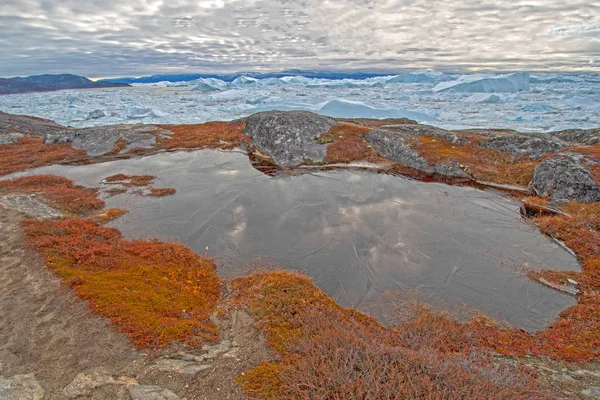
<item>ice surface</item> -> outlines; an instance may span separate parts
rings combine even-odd
[[[439,83],[433,90],[435,92],[451,91],[472,93],[476,92],[491,93],[510,93],[524,91],[528,91],[530,83],[530,75],[524,71],[517,73],[493,76],[487,75],[466,75],[460,76],[457,80],[453,81]]]
[[[127,237],[160,238],[184,243],[196,251],[216,258],[221,276],[232,277],[251,273],[257,265],[267,265],[303,271],[344,306],[356,307],[379,317],[393,312],[392,302],[406,299],[397,296],[407,295],[449,311],[464,304],[519,327],[538,329],[552,321],[560,311],[576,303],[576,299],[543,286],[526,277],[525,269],[579,269],[575,258],[557,244],[522,219],[519,213],[520,203],[491,191],[421,182],[383,174],[349,171],[319,172],[289,177],[270,177],[251,168],[247,155],[236,152],[199,151],[174,153],[82,166],[54,166],[27,173],[52,173],[65,176],[87,186],[97,187],[104,177],[118,173],[156,175],[156,187],[174,187],[177,195],[160,199],[120,195],[106,199],[107,207],[125,208],[129,213],[112,223]]]
[[[377,119],[392,118],[407,118],[419,121],[433,121],[436,117],[422,113],[414,112],[399,108],[378,108],[369,106],[362,103],[340,100],[331,100],[321,107],[318,111],[319,114],[337,118],[373,118]]]
[[[537,75],[529,90],[515,93],[465,93],[454,91],[432,91],[439,82],[397,82],[404,80],[417,80],[418,74],[405,74],[391,83],[392,76],[365,79],[329,80],[293,76],[257,80],[241,78],[235,84],[216,79],[200,79],[188,82],[148,84],[138,84],[134,87],[68,91],[0,96],[0,110],[11,113],[31,115],[54,120],[60,124],[80,127],[124,123],[149,123],[162,124],[199,123],[211,120],[233,120],[254,112],[275,109],[288,110],[301,109],[317,112],[329,102],[346,118],[368,115],[383,117],[404,115],[408,112],[417,113],[416,120],[428,115],[427,123],[440,127],[453,129],[494,128],[541,132],[572,128],[600,128],[600,80],[597,75]],[[106,115],[96,119],[88,117],[94,110],[100,110]],[[199,85],[205,90],[207,84],[221,91],[192,90]],[[459,80],[448,81],[441,84],[453,84],[466,81],[464,77]],[[442,75],[424,72],[420,74],[445,79]],[[132,106],[147,110],[130,113]],[[479,75],[468,79],[481,79]]]
[[[389,83],[428,83],[448,81],[452,80],[454,78],[449,75],[439,72],[413,72],[415,73],[402,74],[394,76],[386,80]]]
[[[471,103],[484,104],[496,104],[503,103],[504,101],[499,95],[495,94],[480,93],[476,93],[468,97],[466,100],[467,101]]]

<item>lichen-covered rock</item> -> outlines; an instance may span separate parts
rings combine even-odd
[[[541,158],[549,154],[558,152],[567,147],[569,145],[561,139],[546,135],[522,134],[515,135],[511,134],[508,135],[502,135],[491,138],[477,144],[481,147],[495,149],[504,153],[509,153],[517,157],[526,156],[536,160]]]
[[[549,133],[549,135],[560,139],[572,145],[582,145],[586,146],[600,144],[600,128],[595,129],[584,130],[580,129],[573,129]]]
[[[434,167],[429,165],[425,159],[418,155],[416,151],[407,145],[404,138],[400,135],[383,130],[377,129],[369,131],[365,136],[365,140],[375,148],[380,155],[414,169],[427,173],[434,173]]]
[[[401,134],[379,129],[369,131],[365,136],[366,141],[377,150],[380,155],[394,161],[413,169],[429,174],[437,174],[452,177],[468,178],[470,176],[457,165],[450,163],[438,163],[432,166],[412,148],[408,146],[404,138]]]
[[[337,124],[333,119],[305,111],[269,111],[255,114],[241,120],[247,124],[244,133],[252,137],[255,149],[264,155],[271,157],[277,165],[289,167],[298,166],[304,163],[317,162],[322,162],[326,154],[326,145],[320,143],[317,138]]]
[[[421,137],[430,136],[443,139],[453,144],[460,144],[464,142],[464,138],[451,131],[446,130],[427,125],[415,124],[404,124],[402,125],[390,125],[383,127],[387,130],[399,133],[411,137]]]
[[[28,375],[18,375],[5,379],[0,379],[0,399],[5,400],[41,400],[44,396],[44,391],[40,384],[39,384],[32,373]]]
[[[113,125],[76,129],[70,129],[52,133],[48,133],[45,137],[45,143],[71,143],[72,146],[77,149],[85,150],[89,156],[99,156],[108,153],[114,149],[116,143],[119,139],[123,139],[128,145],[124,150],[125,151],[135,147],[140,148],[150,148],[155,145],[157,137],[165,136],[168,132],[152,125]]]
[[[565,202],[573,200],[586,203],[600,201],[600,188],[592,178],[590,170],[581,163],[582,156],[571,153],[563,153],[543,161],[535,168],[533,179],[533,187],[538,195],[545,197],[549,197],[553,202]]]
[[[23,135],[27,135],[44,137],[48,133],[53,133],[61,131],[66,128],[56,123],[55,122],[39,118],[21,115],[8,114],[0,111],[0,137],[7,134],[15,133]]]

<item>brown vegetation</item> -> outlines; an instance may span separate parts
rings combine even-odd
[[[334,126],[327,132],[320,136],[319,139],[322,143],[328,143],[326,156],[324,162],[329,164],[342,163],[350,163],[355,161],[380,162],[386,160],[379,156],[376,150],[368,144],[364,138],[365,134],[369,132],[370,128],[347,124],[343,124]]]
[[[249,396],[265,399],[296,399],[317,398],[340,399],[456,399],[475,398],[498,399],[552,399],[552,394],[539,386],[528,372],[499,363],[484,352],[473,351],[476,340],[468,335],[460,336],[459,324],[447,319],[451,323],[441,326],[417,317],[406,331],[402,326],[392,329],[384,328],[375,320],[355,311],[342,308],[304,277],[293,273],[277,271],[257,274],[233,281],[239,303],[247,305],[258,318],[268,336],[270,345],[278,352],[281,358],[279,362],[264,363],[241,377],[240,382]]]
[[[112,208],[107,210],[104,210],[90,217],[89,220],[99,225],[103,225],[108,223],[118,218],[127,213],[128,211],[116,208]]]
[[[189,341],[216,340],[219,331],[209,319],[220,296],[220,282],[212,260],[200,257],[183,245],[156,241],[125,241],[118,230],[99,226],[85,219],[69,218],[55,221],[29,221],[25,223],[26,235],[44,257],[49,268],[59,276],[100,315],[107,317],[139,347],[164,346],[176,341]]]
[[[155,179],[155,177],[151,175],[128,175],[120,173],[119,174],[112,175],[104,179],[105,182],[112,183],[119,183],[125,186],[146,186],[152,183]]]
[[[176,125],[160,126],[160,128],[171,131],[173,134],[166,138],[158,138],[157,142],[160,148],[169,150],[174,149],[194,149],[209,148],[230,149],[240,147],[247,137],[243,133],[246,124],[236,124],[224,122],[208,122],[208,123],[193,125]]]
[[[478,180],[503,184],[511,184],[527,186],[532,179],[534,170],[539,161],[534,161],[526,157],[515,158],[508,154],[492,149],[481,148],[475,145],[477,138],[473,138],[468,143],[460,145],[450,143],[442,138],[431,136],[423,136],[415,145],[416,151],[432,165],[439,162],[444,163],[458,163],[468,173]]]
[[[145,195],[147,196],[154,197],[163,197],[173,195],[176,193],[176,189],[172,188],[151,188],[149,193]]]
[[[85,151],[75,149],[69,144],[62,143],[58,144],[43,144],[43,138],[26,136],[17,142],[3,145],[0,145],[0,176],[29,169],[60,163],[87,162],[87,155]]]
[[[34,176],[28,176],[0,182],[0,190],[11,192],[34,193],[39,193],[50,202],[50,205],[65,212],[74,213],[85,213],[100,209],[104,206],[104,202],[96,197],[97,191],[93,189],[86,188],[76,185],[70,180],[62,177],[51,175],[36,175]]]

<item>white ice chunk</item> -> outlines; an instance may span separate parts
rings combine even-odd
[[[335,99],[325,103],[318,111],[317,113],[335,118],[374,118],[378,119],[389,118],[407,118],[419,121],[431,121],[437,118],[424,113],[410,111],[400,108],[377,108],[361,103],[344,100],[339,100]]]
[[[532,75],[529,83],[536,84],[562,83],[570,83],[582,82],[586,81],[582,78],[574,76],[552,75]]]
[[[134,106],[127,106],[124,113],[127,118],[136,119],[140,119],[150,117],[163,117],[167,115],[167,114],[160,111],[156,109],[142,107]]]
[[[468,92],[472,93],[476,92],[491,93],[507,93],[523,91],[528,91],[529,87],[530,77],[528,73],[523,72],[504,75],[464,75],[453,81],[439,83],[433,90],[437,92],[455,91],[456,92]]]
[[[500,96],[496,94],[480,93],[475,93],[467,98],[466,101],[470,103],[481,104],[500,104],[505,102]]]
[[[235,86],[242,85],[255,85],[258,83],[258,79],[257,79],[250,77],[244,76],[240,76],[231,82],[231,84]]]

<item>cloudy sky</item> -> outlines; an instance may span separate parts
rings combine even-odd
[[[587,70],[600,68],[600,0],[126,0],[0,0],[0,76],[69,72],[93,77],[134,76],[155,73],[198,72],[268,71],[295,68],[342,70],[398,71],[412,69],[466,70],[470,69]]]

